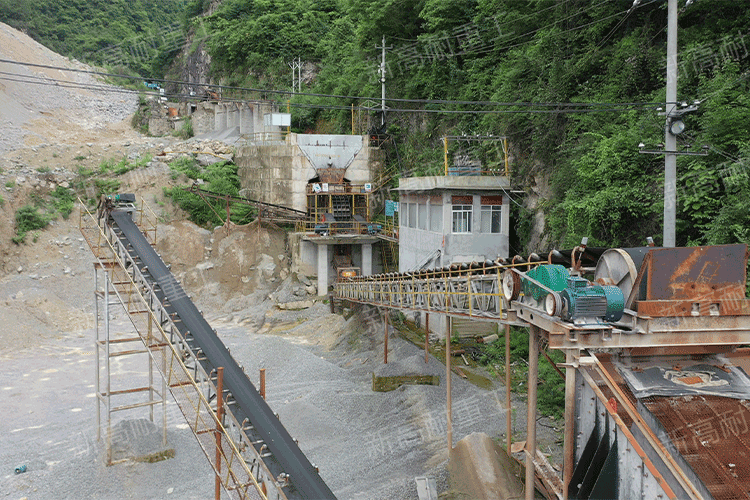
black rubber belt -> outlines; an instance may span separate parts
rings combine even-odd
[[[132,220],[130,214],[124,211],[112,211],[111,216],[149,272],[165,293],[170,303],[205,355],[212,366],[224,368],[224,387],[231,392],[239,407],[248,418],[285,472],[290,475],[291,491],[297,491],[301,498],[320,500],[335,499],[334,495],[273,412],[199,311],[172,275],[162,260]]]

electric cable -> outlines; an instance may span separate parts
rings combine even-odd
[[[485,101],[460,101],[437,99],[423,99],[389,98],[385,102],[424,104],[435,104],[512,107],[516,106],[535,107],[556,107],[585,108],[608,107],[622,108],[643,107],[648,108],[663,104],[654,102],[635,102],[621,103],[599,102],[588,103],[580,102],[507,102]],[[264,94],[286,94],[325,98],[361,100],[374,100],[377,98],[330,94],[308,93],[294,93],[287,91],[241,87],[210,85],[205,85],[213,88],[217,88]],[[94,75],[135,80],[144,80],[138,76],[108,73],[90,70],[85,70],[48,65],[44,65],[0,59],[0,63],[7,63],[48,69],[86,73]],[[107,84],[88,84],[48,78],[46,80],[85,88],[92,85],[109,85]],[[183,81],[151,79],[152,81],[190,86],[195,84]],[[292,106],[302,107],[311,106],[302,103],[291,103]],[[17,74],[15,76],[23,78],[40,78]],[[337,109],[350,109],[349,105],[336,108]],[[417,111],[419,110],[400,109],[397,111]],[[146,92],[138,90],[127,90],[131,92]],[[233,98],[222,98],[230,102]],[[549,112],[556,112],[561,111],[556,109]],[[446,112],[454,112],[454,110],[446,110]],[[2,74],[10,74],[6,72]]]

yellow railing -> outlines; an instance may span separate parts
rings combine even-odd
[[[298,232],[312,233],[324,236],[332,235],[355,234],[377,236],[383,229],[382,223],[370,223],[353,221],[339,222],[324,222],[298,221],[294,229]]]

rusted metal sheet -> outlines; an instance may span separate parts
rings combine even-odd
[[[666,358],[647,358],[640,360],[625,358],[613,363],[636,397],[640,399],[652,396],[676,397],[689,395],[698,396],[714,395],[724,397],[750,400],[750,377],[741,369],[731,364],[728,359],[720,356],[708,356],[698,361],[687,358],[674,357]]]
[[[647,300],[704,300],[741,299],[745,297],[747,254],[747,245],[743,244],[697,247],[659,248],[651,250],[647,281]]]
[[[346,172],[346,168],[340,168],[330,167],[328,168],[321,168],[317,170],[319,176],[319,180],[321,183],[338,184],[342,184],[344,181],[344,177]]]
[[[664,428],[673,446],[690,465],[695,473],[710,492],[715,500],[747,499],[750,495],[750,402],[715,396],[684,396],[682,397],[653,397],[644,399],[643,403]]]
[[[689,316],[729,316],[750,315],[750,300],[742,298],[726,300],[722,299],[712,300],[704,300],[699,300],[651,300],[638,302],[638,315],[656,317]]]

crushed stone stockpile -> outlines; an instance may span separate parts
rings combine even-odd
[[[320,467],[322,476],[340,499],[418,499],[413,477],[427,475],[436,479],[441,491],[447,488],[444,366],[433,358],[419,370],[441,376],[441,386],[407,386],[385,394],[371,391],[371,374],[383,360],[377,344],[351,350],[346,326],[339,329],[339,342],[330,350],[309,341],[303,322],[282,335],[251,334],[246,327],[213,320],[223,341],[256,382],[259,368],[266,368],[268,402],[311,461]],[[92,329],[43,341],[33,349],[3,353],[0,387],[6,405],[0,431],[5,438],[0,453],[0,498],[101,499],[208,498],[213,492],[212,471],[173,401],[167,411],[169,449],[175,449],[175,458],[155,463],[126,462],[105,468],[103,441],[96,442],[96,407]],[[502,389],[484,390],[453,377],[454,441],[478,430],[497,436],[504,424]],[[160,412],[157,406],[155,427],[144,420],[147,410],[117,413],[113,427],[114,450],[159,451]],[[113,363],[113,388],[125,388],[144,383],[147,373],[144,361],[124,356]],[[394,336],[389,344],[391,360],[405,366],[424,362],[420,349]],[[128,320],[123,317],[113,321],[112,330],[128,335]],[[14,474],[14,466],[27,465],[27,473]],[[319,317],[326,318],[324,304],[316,312]],[[126,398],[118,400],[118,404],[133,402]]]
[[[51,142],[69,144],[78,131],[89,131],[106,124],[123,121],[135,111],[137,104],[137,95],[99,81],[93,75],[73,70],[88,71],[94,69],[77,61],[72,61],[53,52],[19,31],[0,23],[0,59],[66,69],[66,70],[35,67],[9,63],[0,63],[0,147],[0,154],[27,145],[31,146]]]
[[[305,322],[278,335],[250,335],[245,329],[226,325],[219,327],[220,336],[237,360],[257,383],[259,368],[266,368],[266,389],[268,402],[311,461],[320,467],[322,477],[340,499],[418,499],[414,477],[427,475],[436,479],[440,492],[448,488],[447,465],[445,366],[431,356],[426,365],[422,350],[397,336],[392,329],[389,344],[389,365],[399,366],[408,373],[423,373],[440,376],[440,386],[407,385],[390,392],[373,392],[371,375],[382,367],[382,344],[373,339],[382,337],[382,331],[359,332],[356,316],[341,326],[335,316],[325,314],[327,306],[320,304],[318,313],[325,323],[338,326],[338,340],[320,339],[336,329],[324,325],[317,334],[307,335]],[[482,431],[494,436],[501,435],[505,425],[504,392],[502,386],[485,391],[454,375],[452,379],[454,442],[475,431]],[[516,426],[519,431],[526,423],[518,420]]]

